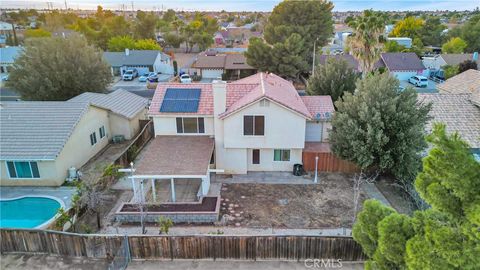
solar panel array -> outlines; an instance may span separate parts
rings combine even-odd
[[[199,104],[201,89],[195,88],[167,88],[164,97],[161,108],[160,107],[160,112],[183,112],[187,113],[197,112]]]

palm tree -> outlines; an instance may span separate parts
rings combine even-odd
[[[358,60],[360,69],[363,73],[364,77],[369,72],[370,72],[374,69],[374,65],[378,60],[383,50],[383,35],[386,17],[379,12],[375,12],[371,10],[365,10],[362,16],[357,17],[348,22],[348,25],[353,28],[354,32],[348,39],[348,44],[351,54]]]

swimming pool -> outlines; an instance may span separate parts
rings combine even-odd
[[[62,207],[61,203],[56,199],[48,197],[36,197],[29,196],[11,199],[0,200],[0,228],[40,228],[47,225],[52,221],[60,207]]]

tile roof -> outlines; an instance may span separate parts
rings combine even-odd
[[[275,74],[259,72],[259,73],[231,83],[230,85],[245,84],[256,84],[251,91],[238,100],[230,106],[227,109],[221,116],[223,118],[241,109],[246,107],[255,102],[263,98],[267,98],[300,114],[307,118],[311,118],[311,115],[291,82],[289,82]]]
[[[437,122],[441,122],[445,124],[448,132],[458,132],[463,139],[469,143],[472,148],[480,148],[480,108],[477,107],[469,100],[470,94],[419,94],[418,98],[419,102],[432,102],[432,110],[430,111],[430,115],[433,119],[428,122],[426,129],[428,134],[432,129],[433,123]]]
[[[308,118],[312,117],[311,112],[297,92],[291,83],[274,74],[258,73],[257,74],[226,84],[226,111],[220,115],[222,118],[242,109],[259,100],[266,98],[290,109]],[[202,83],[183,84],[179,83],[170,83],[166,84],[158,84],[157,88],[151,103],[149,113],[151,115],[178,115],[178,113],[170,113],[160,112],[160,108],[167,88],[180,88],[201,89],[200,101],[198,111],[194,113],[180,113],[183,115],[213,115],[214,107],[212,84]],[[313,98],[307,98],[312,111],[319,112],[325,108],[333,107],[331,99],[327,100],[325,97]],[[329,104],[318,105],[319,102],[328,102]]]
[[[312,118],[317,119],[330,119],[335,111],[333,103],[331,96],[325,95],[323,96],[301,96],[301,98],[312,116]]]
[[[0,48],[0,63],[5,63],[12,64],[17,56],[22,52],[23,48],[22,47],[14,46],[10,46],[12,47],[8,47]]]
[[[136,175],[206,175],[210,162],[214,147],[214,139],[209,136],[158,136],[153,139],[146,147],[139,161],[136,165]]]
[[[449,65],[457,65],[467,60],[473,60],[473,54],[441,54],[440,56],[442,57],[445,62]]]
[[[129,54],[128,56],[123,52],[104,52],[103,55],[105,59],[111,66],[118,67],[126,65],[153,65],[160,51],[154,50],[129,50]]]
[[[327,62],[328,59],[333,58],[337,59],[338,60],[342,59],[346,61],[347,62],[349,67],[359,71],[359,64],[357,60],[350,54],[345,54],[341,55],[320,55],[318,59],[320,64],[323,65]],[[385,67],[384,62],[380,59],[375,63],[374,67],[377,68]]]
[[[139,113],[145,109],[148,105],[148,99],[139,96],[135,94],[129,92],[125,90],[120,89],[115,91],[108,94],[97,93],[87,92],[81,94],[68,100],[67,102],[88,102],[93,105],[109,110],[117,114],[129,119],[133,118]]]
[[[166,83],[168,84],[159,83],[156,90],[150,105],[149,114],[152,115],[177,115],[180,113],[168,112],[159,112],[167,89],[171,88],[182,89],[200,89],[201,93],[197,112],[181,113],[183,115],[213,115],[213,99],[212,84],[206,83],[194,83],[190,84],[174,83]]]
[[[87,112],[89,107],[88,103],[82,102],[51,102],[38,101],[34,102],[3,102],[0,106],[0,160],[54,160],[60,153],[82,116]]]
[[[414,53],[382,53],[381,58],[389,71],[413,71],[424,70],[425,68],[422,62],[418,56]]]
[[[213,56],[199,55],[196,60],[193,64],[192,67],[197,68],[204,68],[219,69],[223,69],[225,65],[225,60],[226,56],[224,55],[217,55]]]
[[[255,69],[255,68],[247,64],[247,60],[245,56],[242,54],[229,54],[226,56],[225,63],[225,69],[231,69],[235,70],[242,69]]]
[[[470,69],[455,76],[450,78],[443,83],[437,85],[437,89],[438,89],[440,93],[463,94],[471,94],[476,91],[480,91],[480,71],[478,70]]]
[[[193,68],[199,68],[222,69],[255,69],[246,63],[246,57],[241,53],[230,53],[225,55],[213,55],[209,56],[205,55],[199,55],[196,60],[192,65]]]

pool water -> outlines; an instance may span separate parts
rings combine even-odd
[[[61,206],[59,202],[53,199],[41,197],[24,197],[19,199],[7,200],[0,200],[0,228],[34,228],[44,223],[54,217]]]

